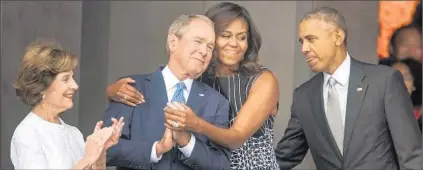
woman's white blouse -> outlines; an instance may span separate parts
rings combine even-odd
[[[60,125],[46,121],[31,111],[16,128],[11,141],[11,159],[15,169],[69,169],[81,159],[83,155],[85,142],[82,134],[76,127],[65,124],[62,119],[59,118],[61,123]]]

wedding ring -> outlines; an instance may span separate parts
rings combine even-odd
[[[124,98],[126,101],[127,99],[127,95],[125,93]]]
[[[173,121],[173,126],[176,128],[178,128],[178,122],[177,121]]]

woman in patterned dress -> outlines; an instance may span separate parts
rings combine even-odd
[[[201,119],[186,106],[183,106],[187,111],[175,110],[168,108],[165,109],[168,128],[175,130],[185,130],[204,134],[221,145],[232,149],[231,160],[231,169],[279,169],[274,153],[273,144],[273,122],[277,112],[277,105],[279,97],[279,92],[278,83],[274,74],[270,71],[257,63],[258,53],[261,46],[261,37],[254,24],[247,10],[243,7],[233,3],[227,2],[217,4],[209,9],[206,14],[211,20],[215,22],[216,44],[213,60],[210,65],[207,72],[197,79],[209,85],[219,92],[229,100],[230,104],[230,128],[226,129],[217,127]],[[134,81],[127,78],[124,78],[113,84],[108,87],[107,94],[112,100],[119,101],[131,105],[142,103],[143,99],[142,95],[135,89],[127,83]],[[172,121],[178,121],[178,129],[172,126]]]

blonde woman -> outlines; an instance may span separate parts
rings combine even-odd
[[[75,127],[67,124],[60,118],[60,114],[73,107],[73,97],[78,87],[73,77],[73,71],[77,64],[77,59],[75,55],[69,52],[65,51],[57,45],[49,43],[38,42],[28,47],[20,65],[17,81],[14,85],[16,93],[20,100],[26,104],[32,106],[32,110],[28,114],[17,127],[14,132],[11,142],[11,159],[15,169],[105,169],[105,151],[110,147],[116,144],[120,136],[123,125],[123,117],[119,120],[113,119],[114,124],[110,127],[102,128],[102,121],[98,122],[95,127],[94,133],[87,137],[87,141],[85,143],[81,132]]]

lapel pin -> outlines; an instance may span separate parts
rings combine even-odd
[[[357,88],[357,91],[362,91],[362,88]]]
[[[204,96],[204,94],[200,93],[201,94],[197,94],[200,96]]]

